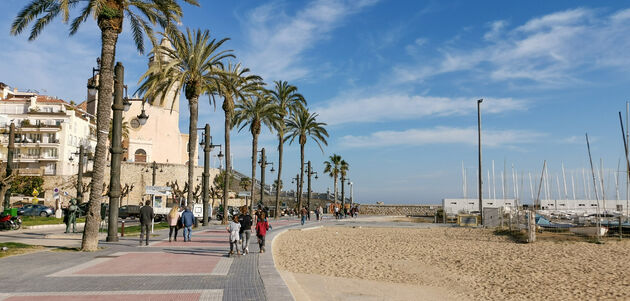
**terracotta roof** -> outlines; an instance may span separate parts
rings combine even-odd
[[[38,95],[36,101],[39,103],[57,103],[66,104],[67,102],[61,99],[56,98],[54,97],[43,95]]]
[[[77,106],[78,109],[85,111],[87,111],[87,101],[84,101],[78,105]]]

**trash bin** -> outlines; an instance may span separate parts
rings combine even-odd
[[[4,214],[10,214],[12,216],[16,216],[19,214],[17,213],[18,209],[16,208],[8,208],[4,210]]]

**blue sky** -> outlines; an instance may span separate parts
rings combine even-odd
[[[562,186],[561,162],[565,165],[568,184],[573,174],[577,197],[584,195],[582,168],[589,168],[584,135],[589,132],[596,168],[604,161],[604,187],[609,198],[615,194],[615,174],[623,152],[617,112],[625,110],[625,103],[629,100],[630,34],[630,1],[399,1],[373,0],[252,1],[201,1],[201,8],[185,6],[183,27],[208,28],[216,38],[231,37],[225,48],[233,49],[239,60],[270,83],[274,80],[286,80],[296,85],[323,122],[327,122],[331,136],[323,154],[314,143],[307,144],[307,156],[321,176],[324,161],[332,153],[338,153],[352,165],[349,177],[354,183],[355,199],[366,202],[383,201],[390,203],[438,203],[443,197],[462,197],[462,161],[467,171],[469,197],[476,195],[476,99],[483,98],[484,181],[494,159],[496,167],[497,196],[501,196],[500,174],[506,161],[509,196],[513,194],[511,164],[519,177],[518,186],[525,203],[530,199],[528,174],[537,182],[544,159],[548,161],[552,192],[557,190],[556,175]],[[10,22],[25,2],[20,0],[3,0],[0,21],[0,81],[22,89],[32,89],[69,100],[82,101],[85,97],[85,83],[100,52],[100,32],[91,20],[74,36],[67,36],[67,27],[56,19],[35,42],[27,42],[27,35],[9,36]],[[124,31],[118,42],[117,59],[125,64],[127,81],[131,88],[146,69],[146,58],[135,50],[128,31]],[[235,168],[249,174],[250,134],[233,131]],[[211,124],[216,142],[222,142],[223,112],[203,102],[199,122]],[[284,182],[286,188],[299,169],[299,148],[292,144],[285,153]],[[264,132],[259,145],[266,147],[269,158],[277,162],[276,141],[272,134]],[[333,185],[329,177],[321,177],[314,184],[315,190],[324,191]],[[180,129],[187,129],[186,111],[182,110]]]

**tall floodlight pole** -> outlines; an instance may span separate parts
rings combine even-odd
[[[586,134],[586,139],[589,158],[593,180],[595,197],[597,204],[597,211],[596,215],[597,219],[597,237],[598,243],[600,240],[600,234],[601,228],[599,201],[597,190],[597,184],[595,172],[593,166],[590,148],[590,142],[589,144],[588,134]]]
[[[7,157],[6,176],[7,178],[12,174],[13,160],[15,149],[15,125],[11,122],[9,129],[9,137],[7,153]],[[7,209],[11,207],[10,200],[11,193],[10,189],[7,189],[4,196],[4,209]],[[11,185],[7,183],[6,185]]]
[[[115,67],[114,96],[114,102],[112,106],[113,113],[112,134],[112,138],[110,151],[111,155],[111,161],[109,193],[109,211],[108,234],[106,238],[107,242],[118,242],[118,229],[117,225],[120,196],[121,196],[120,185],[121,159],[123,151],[122,148],[122,122],[123,102],[124,68],[121,62],[117,62]]]
[[[482,191],[482,157],[481,134],[481,108],[480,106],[483,100],[482,99],[477,100],[478,122],[478,187],[479,193],[478,191],[479,203],[479,210],[481,225],[483,225],[483,209],[482,198],[483,200]]]

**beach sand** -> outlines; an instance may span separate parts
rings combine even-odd
[[[630,299],[630,241],[626,240],[621,242],[610,240],[601,245],[585,242],[564,242],[542,241],[532,244],[517,244],[502,236],[495,236],[490,230],[457,228],[434,228],[428,229],[396,228],[325,227],[308,231],[290,230],[277,237],[273,244],[273,252],[277,267],[297,300],[446,300],[459,298],[467,300],[521,300]]]

